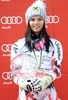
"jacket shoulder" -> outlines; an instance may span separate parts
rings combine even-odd
[[[23,39],[20,39],[13,44],[12,47],[17,47],[18,49],[22,48],[25,44],[25,38],[21,38]]]

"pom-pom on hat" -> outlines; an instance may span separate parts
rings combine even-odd
[[[25,15],[26,24],[28,24],[29,21],[31,17],[39,15],[40,16],[44,19],[45,23],[46,21],[46,4],[42,1],[44,0],[37,0],[30,6],[29,7],[26,12]]]

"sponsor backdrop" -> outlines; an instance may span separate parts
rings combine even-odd
[[[23,37],[24,37],[25,32],[27,25],[26,27],[25,20],[25,12],[28,6],[30,6],[31,2],[32,4],[34,0],[0,0],[0,100],[16,100],[18,93],[18,86],[15,85],[12,80],[12,76],[10,70],[10,54],[11,46],[14,42]],[[44,0],[45,3],[46,1],[47,7],[47,16],[46,27],[47,31],[51,37],[54,37],[59,40],[62,44],[64,51],[64,56],[63,63],[61,67],[62,75],[62,77],[54,82],[56,88],[59,96],[61,100],[68,100],[68,68],[67,64],[68,58],[68,26],[67,27],[68,21],[68,0]]]

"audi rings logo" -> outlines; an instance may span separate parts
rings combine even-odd
[[[12,80],[12,73],[10,72],[6,72],[8,71],[2,73],[2,78],[5,80]]]
[[[49,16],[48,17],[47,15],[46,20],[47,25],[49,23],[50,24],[54,24],[52,23],[57,24],[60,20],[60,18],[56,15],[52,16],[52,15]]]
[[[2,16],[4,17],[0,18],[0,22],[3,24],[21,24],[23,20],[21,16]]]
[[[10,52],[11,50],[11,48],[12,44],[4,44],[1,46],[1,50],[4,52]]]

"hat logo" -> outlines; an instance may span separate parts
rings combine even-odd
[[[37,6],[35,7],[33,7],[33,11],[38,12],[38,10],[39,10]]]

